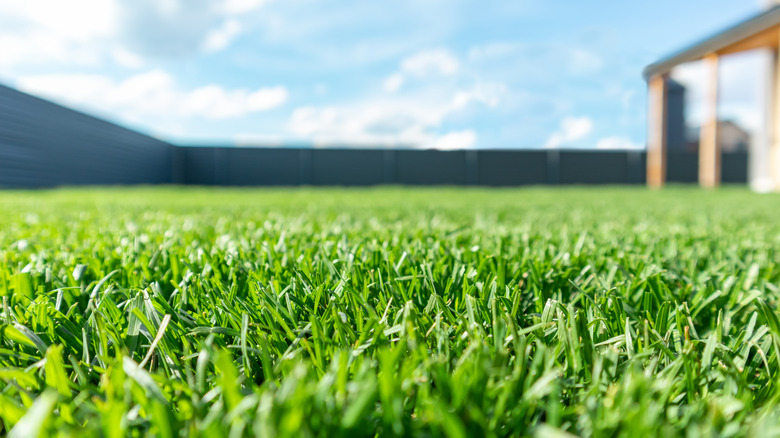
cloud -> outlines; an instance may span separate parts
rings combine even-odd
[[[241,31],[241,26],[237,20],[231,19],[225,21],[221,27],[212,30],[208,32],[202,44],[202,49],[207,52],[216,52],[225,49],[231,42]]]
[[[136,54],[129,51],[123,47],[117,46],[111,51],[111,55],[115,62],[120,65],[128,68],[135,69],[141,68],[145,64],[143,59]]]
[[[464,91],[457,92],[453,98],[452,103],[453,107],[457,109],[464,108],[473,102],[480,102],[490,108],[496,108],[501,100],[502,96],[506,93],[508,88],[504,83],[498,82],[479,82],[472,89]]]
[[[433,149],[448,150],[467,149],[473,147],[477,141],[477,134],[472,130],[466,130],[462,131],[458,131],[447,133],[435,139]]]
[[[596,149],[642,149],[643,145],[638,144],[625,137],[617,136],[609,136],[611,137],[606,137],[599,140],[596,145]]]
[[[546,78],[557,77],[562,73],[571,76],[580,76],[594,74],[603,70],[605,62],[599,54],[587,48],[567,43],[549,42],[536,43],[508,42],[504,41],[485,44],[472,47],[468,53],[468,60],[474,64],[521,74],[524,77]],[[551,74],[551,68],[555,69],[555,75]]]
[[[430,79],[443,76],[453,76],[459,71],[459,62],[457,58],[448,51],[443,49],[430,50],[421,51],[403,59],[400,63],[400,69],[387,77],[383,83],[383,87],[386,92],[393,93],[398,92],[407,81],[408,78],[423,79]]]
[[[79,107],[111,112],[129,120],[149,120],[180,118],[228,119],[275,108],[286,102],[288,95],[287,90],[281,86],[256,89],[226,89],[221,86],[213,84],[190,90],[182,90],[171,75],[161,70],[153,70],[135,75],[121,81],[117,81],[105,76],[88,74],[57,74],[28,76],[18,79],[17,86],[22,90],[64,102]]]
[[[247,133],[240,133],[233,136],[233,145],[240,147],[248,147],[261,145],[267,147],[281,147],[285,145],[285,139],[279,134],[269,134]]]
[[[399,91],[405,81],[404,76],[400,73],[394,73],[385,80],[383,84],[385,91],[392,93]]]
[[[474,84],[470,87],[458,86],[464,82],[458,59],[447,50],[437,49],[418,52],[401,60],[398,70],[385,77],[381,87],[386,94],[367,96],[350,103],[320,107],[308,106],[297,108],[292,114],[287,127],[289,132],[298,139],[312,141],[318,145],[349,145],[410,146],[423,148],[456,149],[473,147],[477,141],[477,133],[469,127],[453,130],[445,127],[447,121],[456,114],[475,104],[491,108],[498,106],[507,87],[504,83],[483,81],[470,77]],[[451,81],[440,81],[441,77],[452,77]]]
[[[117,0],[26,0],[22,1],[0,0],[0,67],[6,68],[27,65],[81,65],[98,66],[110,60],[120,66],[137,69],[149,58],[164,58],[188,56],[201,52],[213,52],[225,49],[243,29],[239,21],[241,16],[265,4],[266,0],[230,0],[226,2],[215,0],[142,0],[127,1]]]
[[[206,47],[209,36],[218,31],[223,22],[219,4],[211,0],[192,0],[185,2],[181,0],[135,0],[121,4],[118,38],[131,50],[143,56],[159,58],[172,58],[190,55]]]
[[[287,100],[288,93],[285,88],[280,86],[269,88],[265,88],[252,92],[243,89],[233,90],[226,90],[218,85],[209,85],[194,90],[182,96],[182,111],[187,115],[200,116],[211,119],[223,119],[239,117],[249,113],[268,110],[281,105]]]
[[[459,63],[456,57],[446,50],[440,49],[434,50],[422,51],[403,60],[401,64],[401,69],[404,73],[420,77],[436,75],[453,75],[458,71]]]
[[[545,145],[545,148],[557,148],[563,146],[569,146],[569,143],[579,140],[590,134],[593,129],[593,123],[591,119],[585,115],[581,117],[567,117],[562,120],[560,124],[559,130],[550,135]]]
[[[35,28],[47,30],[50,35],[55,35],[68,41],[85,42],[110,35],[115,31],[116,21],[118,15],[117,2],[109,0],[72,0],[65,2],[54,0],[27,0],[23,1],[0,1],[0,24],[5,32],[12,34],[29,34],[31,29]]]
[[[438,126],[445,114],[446,110],[435,105],[418,103],[414,104],[401,101],[390,101],[378,102],[374,101],[355,105],[318,107],[304,107],[296,109],[293,113],[288,124],[288,129],[294,136],[314,141],[317,145],[340,144],[358,144],[391,146],[398,145],[432,147],[433,135],[429,132],[430,128]]]
[[[223,3],[223,9],[225,13],[230,14],[240,14],[244,13],[249,12],[258,8],[268,2],[267,0],[228,0]]]
[[[373,100],[349,105],[322,107],[303,107],[295,110],[288,123],[288,130],[295,137],[312,141],[318,145],[406,146],[426,148],[450,148],[458,146],[471,147],[476,141],[476,135],[472,131],[464,132],[440,132],[442,123],[449,115],[458,110],[445,100],[440,102],[415,98],[395,98],[397,99]]]
[[[112,1],[92,0],[75,0],[66,2],[37,0],[24,1],[0,1],[0,66],[7,67],[23,64],[36,65],[44,65],[51,62],[67,63],[79,65],[93,65],[99,62],[100,56],[92,47],[94,41],[103,41],[115,32],[117,12],[116,4]]]

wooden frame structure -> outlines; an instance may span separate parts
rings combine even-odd
[[[772,180],[771,185],[774,190],[780,190],[780,68],[778,52],[780,48],[780,4],[685,49],[646,67],[643,74],[648,84],[647,177],[648,186],[658,188],[664,186],[666,179],[667,141],[667,82],[672,69],[682,63],[700,60],[705,64],[705,111],[701,126],[699,152],[699,185],[710,188],[720,185],[721,154],[718,136],[718,70],[720,58],[725,55],[755,49],[769,49],[773,54],[770,92],[772,97],[767,120],[767,144],[757,146],[769,148],[769,163],[764,163]]]

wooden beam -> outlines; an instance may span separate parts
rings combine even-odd
[[[667,136],[667,74],[652,76],[648,82],[648,101],[649,105],[648,114],[647,149],[647,167],[646,178],[648,187],[659,188],[663,186],[666,180]]]
[[[780,28],[775,26],[755,34],[749,37],[717,50],[717,53],[722,56],[728,54],[736,53],[751,50],[762,48],[778,48],[778,32]]]
[[[707,80],[705,80],[705,92],[704,113],[701,125],[699,148],[699,183],[702,187],[709,188],[717,187],[720,183],[721,165],[720,148],[718,136],[718,127],[717,123],[718,113],[717,109],[718,103],[718,55],[713,53],[703,59]]]

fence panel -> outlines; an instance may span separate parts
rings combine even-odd
[[[478,180],[480,185],[495,186],[510,186],[540,184],[545,184],[548,178],[547,151],[523,151],[479,150],[478,155]]]
[[[311,154],[311,185],[343,186],[363,186],[383,184],[385,179],[384,150],[378,149],[312,149]]]
[[[463,151],[406,150],[405,150],[397,150],[395,154],[395,182],[404,185],[467,185],[466,153]]]
[[[61,185],[156,184],[172,182],[173,145],[123,127],[21,92],[11,88],[0,85],[0,186],[11,187],[43,187]]]
[[[559,172],[561,184],[629,184],[633,179],[629,173],[628,156],[627,151],[561,151]]]

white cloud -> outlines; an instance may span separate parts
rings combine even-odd
[[[478,84],[470,90],[457,92],[453,98],[452,103],[453,107],[457,109],[463,108],[474,102],[480,102],[491,108],[497,107],[501,100],[501,97],[507,92],[507,87],[504,83],[498,82],[484,82]]]
[[[216,52],[225,49],[230,43],[241,31],[241,26],[238,21],[234,19],[230,19],[225,21],[221,27],[214,29],[207,34],[205,39],[202,44],[203,50],[207,52]]]
[[[224,2],[217,0],[137,0],[133,1],[111,0],[0,0],[0,66],[11,72],[10,67],[29,65],[100,65],[110,60],[121,66],[136,69],[141,67],[149,57],[168,57],[190,55],[199,51],[214,52],[226,48],[242,30],[238,17],[259,7],[267,0],[231,0]]]
[[[591,51],[580,48],[570,48],[567,54],[569,61],[571,72],[575,74],[587,74],[599,72],[604,67],[604,62],[601,57]]]
[[[267,2],[267,0],[226,0],[223,5],[224,11],[228,14],[239,14],[248,12],[258,8]]]
[[[28,35],[0,35],[0,66],[11,66],[23,63],[32,63],[39,64],[54,61],[63,62],[69,60],[69,53],[72,49],[67,42],[54,35],[47,33],[39,33]],[[29,56],[32,53],[37,55],[33,57]],[[76,60],[70,60],[72,62]]]
[[[497,82],[478,81],[470,88],[453,89],[460,80],[443,82],[436,79],[457,74],[460,66],[456,57],[446,50],[438,49],[419,52],[402,60],[398,71],[392,73],[383,80],[382,87],[386,94],[378,96],[372,96],[344,105],[320,107],[308,106],[295,109],[288,123],[288,131],[298,139],[313,141],[316,145],[356,145],[409,146],[425,148],[456,149],[473,147],[477,140],[477,133],[471,129],[449,131],[442,129],[443,122],[449,117],[476,103],[491,108],[498,106],[507,89],[505,83]],[[406,87],[411,80],[417,80],[414,87]]]
[[[16,82],[19,88],[30,93],[37,94],[80,107],[112,112],[128,120],[148,120],[195,117],[210,119],[223,119],[239,117],[255,112],[268,110],[282,105],[287,99],[287,90],[280,86],[254,90],[242,89],[226,89],[218,85],[209,85],[191,90],[182,90],[171,75],[161,70],[152,70],[118,81],[99,75],[77,74],[55,74],[22,77]]]
[[[319,145],[345,145],[408,146],[424,148],[453,149],[469,148],[476,144],[477,134],[471,129],[448,131],[441,128],[445,121],[474,103],[493,108],[499,104],[501,96],[507,89],[503,83],[486,82],[477,84],[471,88],[452,92],[449,86],[429,85],[412,93],[374,96],[363,100],[344,105],[321,107],[308,106],[295,109],[288,123],[288,130],[296,139],[310,140]],[[392,93],[397,92],[405,81],[400,74],[393,74],[385,80],[385,91]]]
[[[384,90],[390,93],[398,92],[407,81],[409,77],[420,79],[427,78],[429,79],[442,76],[451,76],[456,74],[459,69],[459,63],[456,57],[446,50],[442,49],[422,51],[403,59],[400,64],[400,70],[387,77],[383,83]]]
[[[385,91],[392,93],[398,92],[403,85],[404,81],[404,76],[400,73],[394,73],[385,80],[383,84]]]
[[[587,48],[559,42],[525,43],[515,42],[496,42],[473,47],[468,51],[468,60],[475,64],[506,70],[510,72],[519,72],[525,77],[549,77],[553,73],[563,73],[573,76],[579,76],[597,73],[604,68],[605,62],[599,54]],[[552,73],[551,68],[556,70]]]
[[[110,0],[70,0],[66,2],[54,0],[26,0],[22,1],[4,0],[0,2],[0,16],[4,25],[7,30],[25,33],[24,31],[31,28],[46,29],[49,33],[70,41],[85,42],[110,35],[116,30],[117,16],[117,2]]]
[[[581,117],[567,117],[562,120],[560,125],[559,130],[550,135],[545,145],[546,148],[555,148],[563,146],[569,146],[569,143],[579,140],[590,134],[593,128],[593,123],[591,119],[585,115]]]
[[[201,116],[211,119],[223,119],[239,117],[249,113],[268,110],[279,106],[285,102],[288,94],[285,88],[280,86],[271,88],[266,88],[251,92],[243,89],[233,90],[227,90],[217,85],[209,85],[197,89],[184,96],[182,110],[187,115]]]
[[[318,145],[339,144],[396,145],[431,146],[432,134],[428,133],[429,128],[439,125],[443,116],[443,110],[437,107],[420,105],[409,105],[399,102],[374,102],[360,105],[339,107],[306,107],[295,109],[288,124],[289,131],[296,137],[312,140]]]
[[[117,46],[111,51],[111,55],[115,62],[120,65],[128,68],[135,69],[141,68],[145,64],[142,58],[136,54],[129,51],[121,46]]]
[[[458,71],[459,63],[456,57],[446,50],[440,49],[420,52],[403,60],[401,64],[401,70],[405,73],[416,76],[423,77],[433,75],[453,75]]]
[[[76,0],[64,2],[48,0],[28,0],[22,1],[0,0],[0,66],[7,68],[23,64],[34,65],[45,65],[52,62],[80,65],[94,65],[99,62],[100,54],[94,48],[115,33],[117,26],[117,4],[112,0]]]
[[[117,31],[117,2],[110,0],[76,0],[65,2],[40,0],[18,1],[0,0],[0,66],[7,68],[23,64],[32,65],[46,65],[52,62],[75,65],[95,65],[99,63],[101,56],[99,47]]]
[[[233,142],[235,146],[244,147],[258,146],[260,145],[270,147],[280,147],[285,145],[285,139],[279,134],[269,134],[247,133],[241,133],[234,135]]]
[[[304,107],[296,109],[293,113],[288,124],[288,129],[293,136],[313,141],[316,145],[330,145],[334,144],[347,145],[405,146],[435,148],[438,136],[436,132],[446,117],[455,110],[449,103],[441,103],[412,98],[389,100],[371,100],[351,105],[324,107]],[[441,145],[445,146],[456,140],[450,140]]]
[[[619,136],[609,136],[611,137],[606,137],[599,140],[596,145],[596,149],[639,149],[643,148],[643,146],[634,142],[627,138]]]
[[[477,141],[477,134],[472,130],[467,130],[463,131],[456,131],[445,134],[435,139],[433,149],[448,150],[467,149],[473,147]]]

